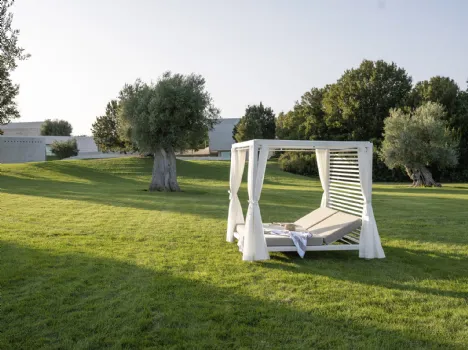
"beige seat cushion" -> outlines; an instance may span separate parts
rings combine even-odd
[[[294,246],[292,239],[286,236],[276,235],[266,233],[265,236],[266,242],[268,247],[275,246]],[[317,246],[323,244],[323,237],[312,237],[308,238],[307,243],[308,246]],[[241,236],[245,235],[246,228],[244,224],[238,224],[236,228],[236,232]]]
[[[361,226],[361,218],[353,215],[342,212],[337,212],[337,213],[324,220],[307,230],[312,233],[316,237],[322,237],[325,244],[329,244],[334,242],[342,238],[346,235],[357,229]]]
[[[265,234],[265,236],[266,242],[268,247],[279,246],[294,246],[293,240],[287,236],[276,235],[270,234]],[[318,236],[316,237],[314,236],[307,239],[307,246],[319,246],[323,244],[323,238]]]
[[[317,224],[328,218],[338,212],[336,210],[328,208],[323,208],[321,207],[317,209],[308,214],[294,222],[294,224],[299,226],[303,228],[305,230],[307,230]]]

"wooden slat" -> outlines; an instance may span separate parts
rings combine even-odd
[[[330,197],[337,201],[341,201],[345,199],[348,201],[358,204],[360,204],[362,207],[364,203],[364,201],[363,199],[359,199],[351,198],[347,195],[341,196],[335,195],[337,194],[330,193]]]
[[[358,192],[354,192],[348,193],[349,192],[347,190],[341,189],[342,190],[347,191],[347,192],[340,192],[335,190],[331,188],[329,190],[330,194],[335,194],[339,196],[351,197],[364,200],[363,199],[363,195]]]
[[[360,184],[354,183],[351,184],[351,183],[346,182],[342,184],[339,183],[335,181],[330,181],[330,186],[345,188],[347,188],[358,191],[360,193],[361,193],[361,189]]]
[[[358,211],[358,210],[353,208],[347,207],[344,205],[336,203],[333,203],[331,200],[329,206],[333,209],[350,213],[357,216],[361,216],[362,215],[362,211]]]
[[[349,202],[344,199],[342,199],[330,198],[329,202],[334,203],[340,205],[342,205],[351,209],[356,210],[362,212],[363,207],[363,203],[359,203]]]
[[[340,165],[333,165],[329,168],[332,170],[334,170],[345,171],[351,173],[359,173],[359,169],[358,168],[354,166]]]
[[[337,180],[339,180],[334,182],[336,182],[343,183],[341,182],[346,183],[353,182],[360,183],[360,180],[358,179],[351,179],[345,178],[338,176],[330,176],[330,179]]]
[[[359,180],[359,174],[354,173],[342,172],[347,170],[343,169],[339,169],[342,171],[338,171],[338,169],[332,169],[332,172],[331,170],[330,175],[347,176],[347,177],[358,178]]]

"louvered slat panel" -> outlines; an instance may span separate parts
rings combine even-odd
[[[364,201],[360,184],[358,158],[356,149],[350,150],[338,150],[330,151],[329,193],[328,204],[330,208],[348,213],[358,216],[362,216]],[[360,228],[345,236],[340,242],[342,244],[359,244]]]

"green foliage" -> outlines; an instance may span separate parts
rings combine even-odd
[[[426,102],[436,102],[442,104],[445,108],[447,112],[444,118],[450,127],[456,131],[459,137],[459,164],[456,169],[444,170],[439,174],[441,178],[452,181],[468,181],[468,95],[467,91],[461,91],[455,81],[447,77],[436,76],[427,81],[418,82],[412,92],[411,97],[411,105],[414,109]]]
[[[275,116],[273,110],[269,107],[265,107],[260,101],[260,104],[247,107],[244,115],[236,126],[233,132],[233,139],[239,142],[255,139],[275,139]]]
[[[219,110],[214,107],[210,94],[205,90],[205,80],[202,76],[193,74],[188,75],[174,74],[167,72],[162,75],[155,84],[146,84],[139,80],[132,85],[125,85],[120,94],[119,124],[120,134],[123,139],[130,139],[136,143],[140,150],[151,152],[161,148],[182,151],[189,149],[195,149],[201,145],[205,139],[207,132],[213,128],[219,117]]]
[[[278,160],[279,167],[284,171],[306,176],[318,176],[318,170],[315,153],[284,152],[286,153],[281,154]]]
[[[1,0],[0,3],[0,97],[0,125],[9,123],[11,119],[18,118],[19,114],[16,103],[14,99],[18,93],[19,89],[18,85],[13,84],[11,80],[10,74],[17,66],[17,60],[22,60],[26,59],[30,56],[24,53],[24,49],[18,46],[18,42],[19,30],[12,28],[13,14],[8,11],[14,2],[13,0]]]
[[[41,131],[40,131],[42,136],[70,136],[72,132],[73,129],[71,125],[68,121],[55,119],[56,120],[47,119],[42,123],[41,127]]]
[[[438,103],[428,102],[419,107],[411,114],[406,113],[400,109],[392,109],[390,112],[390,117],[385,120],[385,127],[384,138],[381,150],[381,157],[389,168],[427,166],[433,164],[437,164],[440,168],[451,167],[457,165],[457,146],[458,142],[452,130],[448,129],[448,123],[444,120],[446,113],[444,107]]]
[[[113,151],[123,151],[131,149],[130,144],[122,140],[119,134],[118,127],[118,100],[112,100],[107,104],[105,115],[96,118],[96,121],[92,125],[92,132],[94,140],[99,149],[104,152]]]
[[[440,104],[445,107],[446,112],[445,117],[449,120],[456,111],[457,105],[457,99],[460,89],[453,79],[447,77],[435,76],[427,80],[419,82],[415,85],[411,93],[410,100],[410,105],[415,108],[420,106],[427,102],[435,102]]]
[[[374,62],[365,59],[358,68],[345,71],[342,77],[334,84],[330,86],[323,99],[323,105],[326,115],[326,123],[330,138],[336,140],[372,140],[381,138],[385,119],[388,115],[390,109],[404,107],[412,86],[412,80],[403,68],[399,68],[394,62],[390,64],[381,60]]]
[[[74,156],[77,156],[79,151],[77,146],[77,142],[76,139],[69,139],[71,140],[63,141],[54,141],[51,146],[51,151],[59,158],[57,159],[62,159]]]
[[[323,140],[328,138],[328,128],[325,122],[325,113],[322,107],[323,96],[328,89],[328,86],[322,89],[314,88],[307,92],[301,97],[301,101],[296,103],[293,110],[286,113],[281,112],[276,121],[276,134],[279,139],[304,140]]]

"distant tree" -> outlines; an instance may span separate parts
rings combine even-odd
[[[444,117],[450,127],[456,131],[460,137],[459,146],[459,165],[457,168],[459,173],[464,171],[468,173],[468,95],[467,91],[462,91],[454,80],[448,77],[435,76],[427,80],[419,82],[416,84],[412,92],[410,101],[411,107],[415,108],[427,102],[437,102],[444,106],[447,112]]]
[[[41,131],[40,131],[42,136],[70,136],[72,132],[73,129],[70,123],[64,120],[60,120],[56,119],[55,120],[47,119],[42,123],[41,127]]]
[[[322,106],[323,97],[329,86],[322,89],[314,88],[307,92],[301,97],[301,101],[296,103],[293,110],[286,113],[281,112],[276,120],[276,136],[280,139],[311,140],[320,140],[327,139],[328,137],[327,127],[325,123],[325,113]]]
[[[54,141],[51,146],[51,151],[60,159],[62,159],[78,155],[79,149],[78,151],[77,143],[76,139],[70,139],[72,140],[62,141]]]
[[[382,158],[389,168],[404,167],[408,175],[413,181],[413,186],[440,186],[433,178],[427,167],[436,163],[440,168],[456,166],[457,162],[457,140],[454,133],[449,129],[448,124],[444,119],[446,113],[444,108],[440,103],[428,102],[415,110],[413,114],[406,113],[400,109],[392,109],[389,116],[385,121],[384,138],[380,154]]]
[[[137,144],[140,150],[154,154],[154,161],[152,179],[149,187],[149,191],[180,191],[176,174],[176,161],[175,152],[181,152],[190,149],[196,149],[204,139],[207,132],[213,128],[219,117],[219,110],[213,106],[211,97],[205,88],[205,80],[202,76],[193,74],[188,75],[174,74],[167,72],[162,75],[155,84],[146,84],[139,80],[131,85],[125,85],[120,94],[119,108],[120,130],[122,135],[129,138]]]
[[[436,102],[444,106],[446,110],[446,116],[449,120],[456,111],[457,105],[457,98],[460,91],[459,87],[454,80],[447,77],[436,76],[427,80],[419,82],[415,85],[411,93],[410,100],[410,105],[415,108],[416,108],[427,102]]]
[[[254,139],[274,139],[276,126],[274,111],[269,107],[265,107],[260,101],[260,104],[247,107],[244,115],[235,127],[235,132],[234,139],[238,142]]]
[[[24,49],[18,46],[18,42],[19,30],[12,28],[13,13],[8,12],[15,0],[0,0],[0,125],[9,123],[11,119],[18,118],[19,113],[14,99],[18,93],[19,89],[18,85],[13,84],[11,80],[10,73],[17,67],[16,61],[26,59],[30,56],[24,53]]]
[[[347,70],[337,82],[329,87],[323,98],[323,107],[326,115],[325,120],[330,138],[338,140],[380,140],[383,130],[384,120],[388,115],[390,108],[405,107],[412,85],[412,80],[403,68],[399,68],[396,64],[383,61],[375,61],[364,60],[358,68]]]
[[[118,100],[112,100],[107,104],[105,115],[96,118],[96,121],[92,125],[92,132],[94,140],[99,149],[104,152],[113,151],[124,151],[129,149],[129,143],[121,139],[118,128]]]

